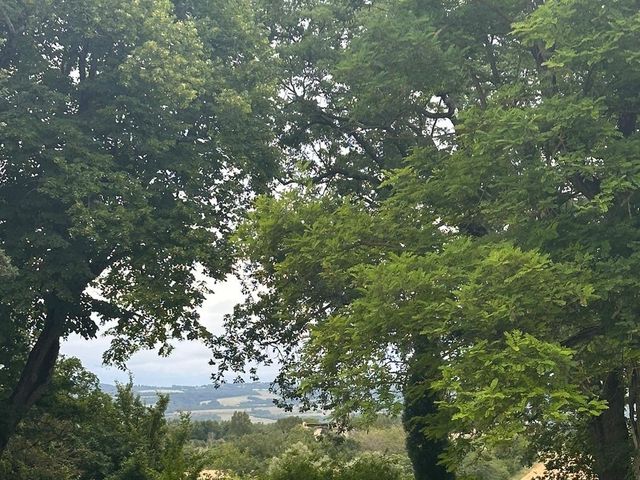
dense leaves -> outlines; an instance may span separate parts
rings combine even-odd
[[[521,432],[545,442],[544,450],[575,448],[568,456],[590,468],[603,480],[633,476],[632,461],[637,455],[637,270],[639,136],[636,122],[640,101],[637,78],[640,70],[633,44],[637,36],[638,10],[635,1],[606,3],[584,0],[539,2],[308,2],[297,11],[296,34],[280,40],[282,49],[306,49],[305,67],[297,69],[285,109],[295,109],[285,131],[300,135],[285,145],[306,157],[291,178],[302,185],[288,193],[260,201],[237,238],[249,281],[260,286],[228,321],[230,335],[220,341],[219,357],[235,368],[251,360],[269,360],[264,352],[273,347],[285,362],[279,385],[283,394],[303,399],[304,405],[331,408],[338,417],[353,412],[396,411],[403,391],[411,397],[434,398],[440,406],[437,414],[422,417],[422,427],[429,435],[454,440],[444,461],[453,469],[466,448],[478,443],[498,443]],[[356,166],[355,159],[381,160],[380,168]],[[353,168],[375,176],[364,181],[346,170]],[[563,442],[569,431],[581,442]],[[333,22],[322,22],[322,12],[338,12],[329,15]],[[313,37],[322,48],[312,51]]]
[[[168,354],[172,338],[205,338],[211,345],[220,381],[230,370],[256,373],[255,362],[282,362],[276,385],[285,405],[328,409],[343,422],[353,414],[398,413],[403,409],[416,478],[450,478],[436,462],[464,470],[463,456],[524,434],[549,463],[565,458],[571,469],[606,480],[639,477],[640,370],[638,365],[640,140],[637,118],[640,108],[639,8],[636,0],[466,1],[406,0],[264,0],[233,2],[100,0],[96,2],[4,2],[0,5],[2,41],[0,45],[0,249],[0,352],[1,448],[28,408],[41,396],[58,353],[59,339],[73,331],[90,338],[101,320],[116,337],[105,358],[121,365],[136,349],[156,347]],[[226,321],[227,333],[214,338],[202,328],[195,313],[206,292],[195,271],[219,280],[229,271],[235,254],[248,298]],[[283,475],[314,475],[326,468],[301,447],[281,459]],[[240,220],[254,193],[263,190],[276,170],[276,152],[282,153],[281,188],[258,200],[246,220]],[[133,456],[121,475],[139,475],[159,459]],[[250,426],[238,415],[233,427],[241,437]],[[340,472],[376,466],[374,460]]]
[[[77,359],[64,359],[58,365],[51,388],[25,419],[0,463],[1,477],[22,480],[160,480],[195,479],[202,466],[203,459],[185,447],[190,436],[190,425],[187,417],[174,424],[169,424],[164,416],[168,398],[162,396],[154,406],[146,406],[132,392],[132,385],[120,385],[115,399],[99,390],[97,378],[82,368]]]
[[[55,361],[60,337],[75,332],[88,338],[95,335],[100,321],[115,338],[104,359],[120,365],[137,349],[158,347],[163,355],[171,351],[171,339],[208,337],[195,312],[208,288],[195,275],[198,270],[213,279],[223,279],[231,264],[227,238],[254,192],[263,190],[277,168],[269,121],[275,91],[268,65],[267,41],[256,25],[250,3],[143,1],[102,0],[98,1],[4,2],[0,6],[0,64],[2,68],[0,104],[0,246],[10,258],[17,274],[9,281],[0,281],[1,355],[4,368],[0,373],[2,409],[1,449],[18,418],[39,397]]]

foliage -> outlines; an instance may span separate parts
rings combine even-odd
[[[477,449],[470,452],[463,458],[457,470],[457,478],[473,480],[509,480],[513,478],[519,478],[515,475],[523,470],[523,466],[526,465],[526,458],[529,447],[525,441],[520,437],[516,437],[508,441],[503,443],[490,449],[485,446],[479,446]]]
[[[272,458],[277,457],[287,450],[292,444],[302,444],[316,452],[336,458],[349,457],[353,452],[353,444],[334,446],[330,440],[317,442],[310,431],[298,426],[284,430],[276,424],[266,425],[253,424],[250,432],[238,435],[229,431],[230,422],[220,422],[220,427],[225,433],[218,439],[209,441],[206,445],[207,468],[228,472],[243,476],[264,474]]]
[[[295,480],[303,478],[323,480],[365,480],[376,478],[383,480],[407,480],[411,478],[410,467],[400,459],[396,457],[383,455],[376,453],[366,453],[359,456],[346,463],[333,462],[327,457],[320,457],[303,444],[295,444],[280,456],[271,461],[266,477],[267,480]]]
[[[355,429],[349,432],[349,438],[358,444],[358,449],[366,452],[370,451],[377,452],[388,455],[405,454],[405,434],[401,424],[397,422],[391,423],[381,423],[378,421],[373,425],[359,428],[355,425]]]
[[[83,369],[77,358],[62,359],[58,364],[52,387],[22,423],[0,463],[1,477],[22,480],[165,480],[195,479],[202,467],[202,458],[187,447],[187,442],[190,437],[190,421],[186,416],[174,424],[169,424],[164,416],[168,398],[161,396],[155,406],[147,407],[132,392],[132,384],[120,385],[114,399],[99,390],[97,377]]]
[[[75,332],[87,338],[94,336],[99,323],[107,325],[114,339],[104,359],[121,366],[137,349],[158,347],[161,354],[169,354],[172,339],[207,339],[210,335],[199,322],[196,310],[208,289],[196,276],[196,270],[217,281],[225,277],[232,263],[227,238],[255,191],[263,191],[277,168],[269,121],[274,90],[267,63],[260,60],[268,45],[254,21],[250,3],[157,0],[134,2],[120,0],[31,2],[11,1],[0,4],[0,60],[1,74],[0,119],[3,140],[0,149],[0,246],[11,259],[17,273],[11,282],[0,282],[1,353],[3,365],[12,365],[0,372],[1,449],[18,420],[37,398],[54,364],[60,337]],[[25,355],[35,346],[43,351],[27,364]],[[88,286],[100,292],[99,296],[89,294]],[[21,369],[29,370],[19,383]]]
[[[227,321],[229,335],[217,341],[223,370],[269,359],[264,352],[275,346],[285,364],[278,381],[283,395],[301,399],[304,406],[330,408],[339,419],[353,412],[398,412],[401,393],[440,401],[438,414],[420,417],[430,437],[455,440],[443,460],[452,469],[469,450],[524,434],[553,448],[564,438],[559,432],[576,430],[591,464],[584,467],[605,480],[630,477],[637,452],[638,352],[637,328],[638,212],[638,61],[633,47],[638,30],[638,10],[634,0],[606,3],[589,0],[470,2],[405,1],[276,3],[290,8],[271,32],[283,57],[303,52],[301,64],[288,63],[284,149],[301,159],[290,180],[299,185],[282,194],[260,200],[237,236],[237,250],[245,263],[248,288],[260,285]],[[554,440],[542,435],[545,430],[558,432]],[[425,366],[417,376],[414,366]]]
[[[417,478],[451,478],[436,462],[463,469],[464,458],[526,435],[547,460],[566,459],[573,469],[608,480],[638,476],[640,391],[638,310],[640,143],[638,129],[640,65],[637,47],[640,19],[636,0],[477,1],[397,0],[264,0],[232,2],[195,0],[27,2],[9,0],[0,4],[0,128],[0,270],[12,259],[13,278],[0,284],[0,449],[47,383],[64,334],[96,335],[97,321],[111,324],[115,339],[105,358],[120,365],[140,347],[169,352],[172,338],[205,338],[212,347],[220,381],[229,370],[256,373],[255,362],[269,363],[274,350],[283,366],[276,382],[285,406],[331,410],[338,421],[347,422],[355,411],[372,421],[377,413],[403,414],[410,453]],[[148,412],[124,388],[113,406],[122,425],[111,428],[129,440],[108,458],[85,457],[115,478],[174,474],[163,459],[183,468],[160,414],[164,400]],[[214,338],[200,325],[196,312],[207,290],[194,276],[197,269],[217,280],[229,272],[234,254],[245,277],[247,299],[226,320],[227,333]],[[273,463],[271,475],[339,476],[351,470],[341,460],[330,466],[322,453],[300,444]],[[256,446],[240,444],[264,435],[239,414],[229,432],[235,442],[217,445],[235,460]],[[274,126],[283,164],[283,188],[258,200],[230,243],[231,234],[256,191],[261,191],[275,172]],[[61,454],[60,475],[76,475],[79,460]],[[379,476],[396,474],[373,459],[352,468],[379,468]],[[483,475],[504,475],[510,471],[489,462]],[[100,298],[87,295],[89,286],[99,288]],[[186,437],[176,429],[175,446]],[[269,445],[256,456],[273,455]]]
[[[245,412],[241,412],[237,411],[233,413],[233,414],[229,423],[227,431],[229,436],[241,436],[250,433],[252,430],[252,426],[251,421],[249,415]]]
[[[2,250],[0,250],[0,277],[8,277],[12,276],[15,272],[11,265],[10,259],[6,256]]]
[[[191,436],[195,447],[206,456],[206,468],[241,478],[269,478],[268,472],[277,470],[279,475],[294,475],[290,469],[307,468],[322,476],[343,474],[339,472],[356,471],[370,463],[380,472],[408,472],[409,462],[405,448],[405,437],[398,419],[380,416],[371,429],[364,419],[355,419],[354,428],[345,435],[337,433],[315,437],[312,428],[305,428],[300,417],[286,417],[270,424],[253,424],[250,432],[239,435],[230,432],[231,421],[219,421],[193,422]],[[202,442],[203,431],[212,433],[206,442]],[[361,458],[359,466],[349,466]],[[279,465],[270,470],[272,464]]]
[[[23,423],[0,462],[0,476],[17,480],[171,480],[195,478],[204,467],[224,472],[232,478],[332,478],[339,480],[367,480],[371,478],[402,480],[410,478],[410,464],[404,448],[404,435],[397,419],[379,416],[371,429],[365,419],[357,419],[354,428],[342,442],[330,436],[318,441],[310,429],[303,428],[301,418],[287,417],[270,424],[250,424],[240,432],[232,427],[238,423],[247,426],[244,415],[236,414],[236,420],[192,422],[186,417],[168,422],[164,415],[168,398],[161,396],[154,406],[145,406],[135,394],[131,384],[119,385],[115,396],[111,397],[99,390],[96,377],[82,368],[78,359],[69,358],[58,363],[51,390],[41,400]],[[487,461],[503,466],[504,460],[489,455]],[[511,449],[509,460],[514,463],[520,454]]]
[[[191,433],[191,439],[205,442],[221,438],[224,434],[224,424],[213,420],[202,420],[193,422]]]
[[[320,480],[333,478],[332,469],[329,463],[329,459],[325,457],[318,458],[316,454],[303,444],[299,443],[293,445],[279,457],[274,459],[270,464],[267,474],[268,480],[293,480],[303,478],[313,480]]]
[[[410,480],[413,476],[411,466],[402,456],[381,455],[378,453],[367,453],[359,456],[344,466],[337,478],[344,480],[365,480],[374,478],[384,480]]]

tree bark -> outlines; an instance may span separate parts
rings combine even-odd
[[[5,450],[11,437],[15,432],[19,423],[31,406],[42,397],[51,380],[54,367],[58,357],[60,345],[60,338],[64,332],[66,313],[63,303],[55,302],[47,310],[44,327],[29,355],[18,382],[4,405],[0,406],[0,454]]]
[[[427,438],[423,431],[426,424],[424,416],[435,414],[437,409],[434,396],[430,395],[412,399],[405,395],[405,410],[403,416],[403,425],[407,436],[406,443],[408,455],[412,463],[416,480],[453,480],[453,476],[444,466],[437,464],[447,445],[445,440]]]
[[[629,480],[634,478],[632,464],[632,446],[625,416],[625,390],[620,370],[614,370],[607,375],[603,385],[603,397],[608,403],[608,409],[591,421],[590,430],[592,445],[592,452],[594,460],[594,471],[600,480]]]
[[[424,384],[429,382],[436,368],[436,360],[427,353],[430,347],[427,342],[418,340],[415,354],[416,362],[410,367],[408,381],[403,393],[404,401],[403,426],[407,435],[406,442],[407,452],[412,464],[416,480],[453,480],[454,476],[443,466],[438,463],[447,446],[447,440],[429,438],[425,435],[424,430],[431,416],[437,413],[436,395]]]

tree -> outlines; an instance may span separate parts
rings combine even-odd
[[[337,480],[364,480],[378,477],[382,480],[408,480],[410,477],[402,461],[394,456],[389,456],[371,452],[361,454],[348,463],[334,460],[326,456],[321,456],[301,443],[296,443],[279,456],[272,459],[266,476],[267,480],[295,480],[303,478]]]
[[[512,45],[495,46],[486,42],[493,36],[508,36],[509,26],[498,12],[472,6],[459,8],[454,19],[449,14],[449,6],[438,2],[405,2],[398,6],[385,2],[267,2],[271,38],[283,63],[281,89],[286,99],[282,107],[280,145],[292,161],[290,178],[284,182],[312,186],[312,192],[324,191],[313,187],[327,188],[326,195],[348,195],[372,208],[389,193],[382,184],[385,170],[400,167],[415,147],[444,153],[453,146],[453,127],[459,107],[481,101],[499,86],[490,68],[499,58],[511,55]],[[267,240],[261,245],[249,245],[244,256],[256,263],[253,277],[273,290],[239,309],[230,323],[226,338],[219,339],[221,346],[216,360],[223,360],[222,370],[241,367],[247,359],[268,360],[264,349],[277,348],[285,364],[296,362],[296,348],[305,340],[308,326],[321,321],[358,295],[350,285],[348,268],[359,262],[353,248],[336,263],[345,273],[327,281],[324,275],[333,265],[321,258],[317,243],[313,245],[318,256],[298,262],[280,262],[284,256],[294,257],[296,250],[287,247],[323,210],[304,212],[301,226],[285,220],[282,227],[280,215],[291,215],[295,207],[280,205],[270,208],[278,219],[255,220]],[[441,442],[429,443],[414,425],[415,435],[410,437],[430,451],[441,451]],[[278,382],[284,393],[295,385],[289,372],[281,374]],[[426,402],[417,402],[413,409],[416,419],[433,410]],[[434,465],[422,473],[423,478],[438,471],[442,478],[449,478],[441,467]],[[384,239],[378,247],[401,250],[401,244]],[[257,231],[248,231],[245,238],[255,237]],[[334,242],[333,248],[342,248],[341,242]],[[335,249],[327,255],[339,257]],[[379,253],[369,255],[374,262]],[[425,465],[424,458],[415,465]],[[397,388],[405,389],[400,380]],[[418,404],[426,411],[417,411]]]
[[[110,444],[114,434],[112,421],[111,400],[109,396],[98,389],[98,379],[83,369],[77,358],[59,360],[49,389],[23,419],[10,445],[0,460],[0,477],[21,480],[39,480],[81,478],[103,478],[113,467]],[[88,476],[89,470],[93,476]]]
[[[235,411],[232,416],[229,422],[227,429],[227,433],[232,436],[242,436],[251,433],[253,429],[253,426],[250,417],[248,413],[243,411]]]
[[[1,3],[0,66],[3,70],[0,115],[3,140],[0,149],[0,246],[11,259],[17,273],[11,282],[0,282],[1,355],[4,368],[0,373],[0,450],[4,449],[19,420],[43,394],[58,355],[60,338],[74,332],[89,338],[97,333],[97,318],[116,337],[104,359],[120,366],[135,350],[160,346],[160,354],[169,353],[171,338],[208,338],[195,313],[207,288],[194,277],[196,268],[212,279],[223,279],[231,264],[227,238],[253,191],[262,190],[276,168],[268,119],[272,89],[266,63],[259,60],[268,45],[253,22],[248,3],[153,0],[134,3],[118,0],[25,3],[18,0]],[[101,295],[89,295],[87,288],[96,288]]]
[[[289,162],[289,175],[282,183],[327,187],[330,195],[351,195],[371,203],[386,195],[386,189],[380,188],[384,170],[400,166],[413,147],[431,147],[444,143],[450,121],[455,115],[454,95],[459,89],[458,52],[440,50],[434,35],[438,29],[428,25],[423,16],[403,13],[408,8],[424,12],[430,6],[411,1],[400,8],[391,7],[387,16],[387,3],[353,1],[303,2],[263,2],[265,22],[270,27],[270,39],[278,51],[281,97],[279,144]],[[238,314],[228,332],[230,338],[221,338],[222,350],[233,351],[236,357],[221,369],[241,367],[248,356],[267,361],[263,348],[250,343],[257,337],[283,351],[286,359],[298,343],[312,317],[323,317],[350,295],[338,284],[324,285],[322,280],[309,300],[302,286],[283,293],[287,297],[280,311],[270,310],[278,300],[265,298]],[[242,316],[252,314],[265,315],[262,326],[246,326]],[[441,20],[446,14],[446,6],[431,9]],[[316,269],[309,268],[308,282],[317,282]],[[286,241],[284,235],[271,240],[274,246],[280,240]],[[280,375],[280,386],[286,386],[286,375]],[[299,303],[306,300],[308,305],[298,311]],[[237,340],[238,344],[232,347],[230,337]],[[440,448],[431,444],[429,449]]]
[[[331,478],[331,465],[329,465],[329,459],[325,457],[319,458],[319,456],[302,443],[296,443],[279,457],[272,459],[267,474],[268,480],[293,480],[299,478],[308,478],[312,480],[319,480],[325,478]]]
[[[278,117],[279,144],[285,155],[287,177],[282,182],[288,185],[297,183],[329,186],[335,194],[378,197],[384,170],[399,167],[413,147],[434,145],[434,140],[446,134],[447,121],[455,116],[455,107],[449,95],[459,91],[457,65],[445,61],[457,53],[441,51],[436,44],[435,31],[423,18],[412,15],[416,10],[440,17],[446,15],[446,7],[426,2],[410,2],[404,5],[406,13],[394,8],[387,10],[387,3],[362,0],[342,0],[314,1],[262,0],[262,15],[280,60],[278,72],[282,102]]]
[[[131,384],[119,386],[114,398],[100,390],[97,377],[84,369],[76,358],[63,358],[57,364],[50,388],[26,415],[0,462],[0,473],[5,478],[20,480],[103,480],[127,479],[162,480],[195,479],[202,467],[202,459],[188,450],[186,444],[190,434],[189,418],[183,417],[178,422],[170,423],[164,418],[169,398],[161,396],[155,405],[147,406],[133,393]]]
[[[553,2],[375,2],[352,17],[353,25],[323,75],[341,91],[315,103],[325,109],[342,107],[342,118],[362,130],[361,114],[380,115],[391,128],[368,129],[382,134],[376,153],[389,159],[383,146],[396,125],[409,125],[420,116],[407,105],[422,97],[424,114],[433,113],[424,103],[442,103],[435,116],[451,117],[440,138],[429,137],[431,123],[415,130],[403,159],[379,171],[379,187],[372,196],[351,188],[352,196],[339,198],[344,190],[301,188],[278,199],[262,199],[239,235],[239,252],[248,262],[248,276],[265,289],[252,297],[227,320],[231,335],[220,339],[218,357],[234,368],[250,360],[266,360],[265,349],[277,347],[286,364],[279,380],[282,393],[343,413],[397,408],[399,390],[425,402],[433,395],[438,414],[420,415],[431,438],[455,439],[443,459],[453,468],[462,454],[479,442],[491,445],[523,432],[537,439],[560,426],[578,431],[594,472],[602,480],[638,477],[633,461],[637,456],[637,310],[636,257],[639,136],[636,121],[640,103],[637,81],[640,73],[633,48],[638,22],[637,4],[629,0],[605,5],[589,0],[565,0]],[[331,161],[342,161],[357,149],[325,135]],[[315,23],[310,15],[309,30],[327,32]],[[319,144],[304,138],[300,145]]]

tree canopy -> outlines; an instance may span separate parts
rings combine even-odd
[[[409,0],[400,2],[309,2],[295,12],[294,33],[282,40],[282,51],[304,51],[304,65],[285,63],[296,71],[284,84],[292,83],[284,109],[293,109],[281,141],[288,147],[294,132],[300,160],[287,193],[261,199],[237,236],[238,253],[246,262],[247,285],[262,285],[228,320],[228,332],[219,342],[223,367],[236,368],[251,360],[269,360],[264,352],[274,349],[285,364],[278,383],[283,394],[342,414],[397,409],[401,391],[414,398],[433,397],[438,409],[422,416],[421,430],[452,442],[442,459],[452,468],[470,444],[500,442],[522,432],[547,443],[535,446],[581,462],[576,468],[594,472],[601,479],[617,479],[632,475],[637,442],[637,267],[639,138],[636,121],[640,105],[637,52],[638,8],[634,1],[607,3],[585,0],[542,2],[442,2]],[[584,442],[574,451],[562,432],[572,432]],[[376,173],[366,183],[358,176],[361,171]]]
[[[132,384],[118,385],[116,396],[100,391],[97,377],[84,369],[77,358],[63,358],[58,363],[49,389],[21,423],[5,454],[0,459],[0,476],[17,480],[52,480],[67,479],[90,480],[196,480],[204,459],[186,445],[190,435],[191,424],[186,415],[171,423],[164,417],[169,398],[161,395],[154,405],[147,406],[133,393]]]
[[[201,2],[160,0],[133,2],[116,0],[31,2],[2,2],[0,66],[2,70],[0,105],[0,246],[10,258],[16,273],[10,281],[0,281],[1,354],[3,368],[0,372],[1,447],[23,412],[41,395],[57,356],[60,338],[73,332],[90,338],[102,322],[115,338],[105,360],[121,365],[136,349],[158,347],[163,354],[170,352],[170,339],[208,337],[198,320],[196,310],[207,290],[195,276],[197,270],[214,279],[222,279],[231,267],[228,235],[255,191],[262,191],[277,168],[269,120],[275,88],[269,72],[266,37],[256,28],[249,2]]]
[[[276,385],[284,406],[330,409],[340,421],[355,413],[402,412],[417,480],[449,479],[465,454],[479,446],[493,449],[516,436],[528,438],[533,452],[600,480],[640,479],[640,394],[638,333],[640,245],[640,141],[637,118],[640,108],[639,10],[637,0],[475,0],[244,0],[40,1],[7,0],[0,5],[0,396],[0,451],[51,379],[61,339],[72,332],[91,338],[102,323],[115,338],[104,359],[121,366],[140,347],[171,351],[171,339],[203,339],[212,347],[218,380],[257,362],[282,362]],[[207,290],[197,273],[220,280],[236,260],[248,297],[226,320],[226,333],[215,337],[199,323],[197,312]]]

